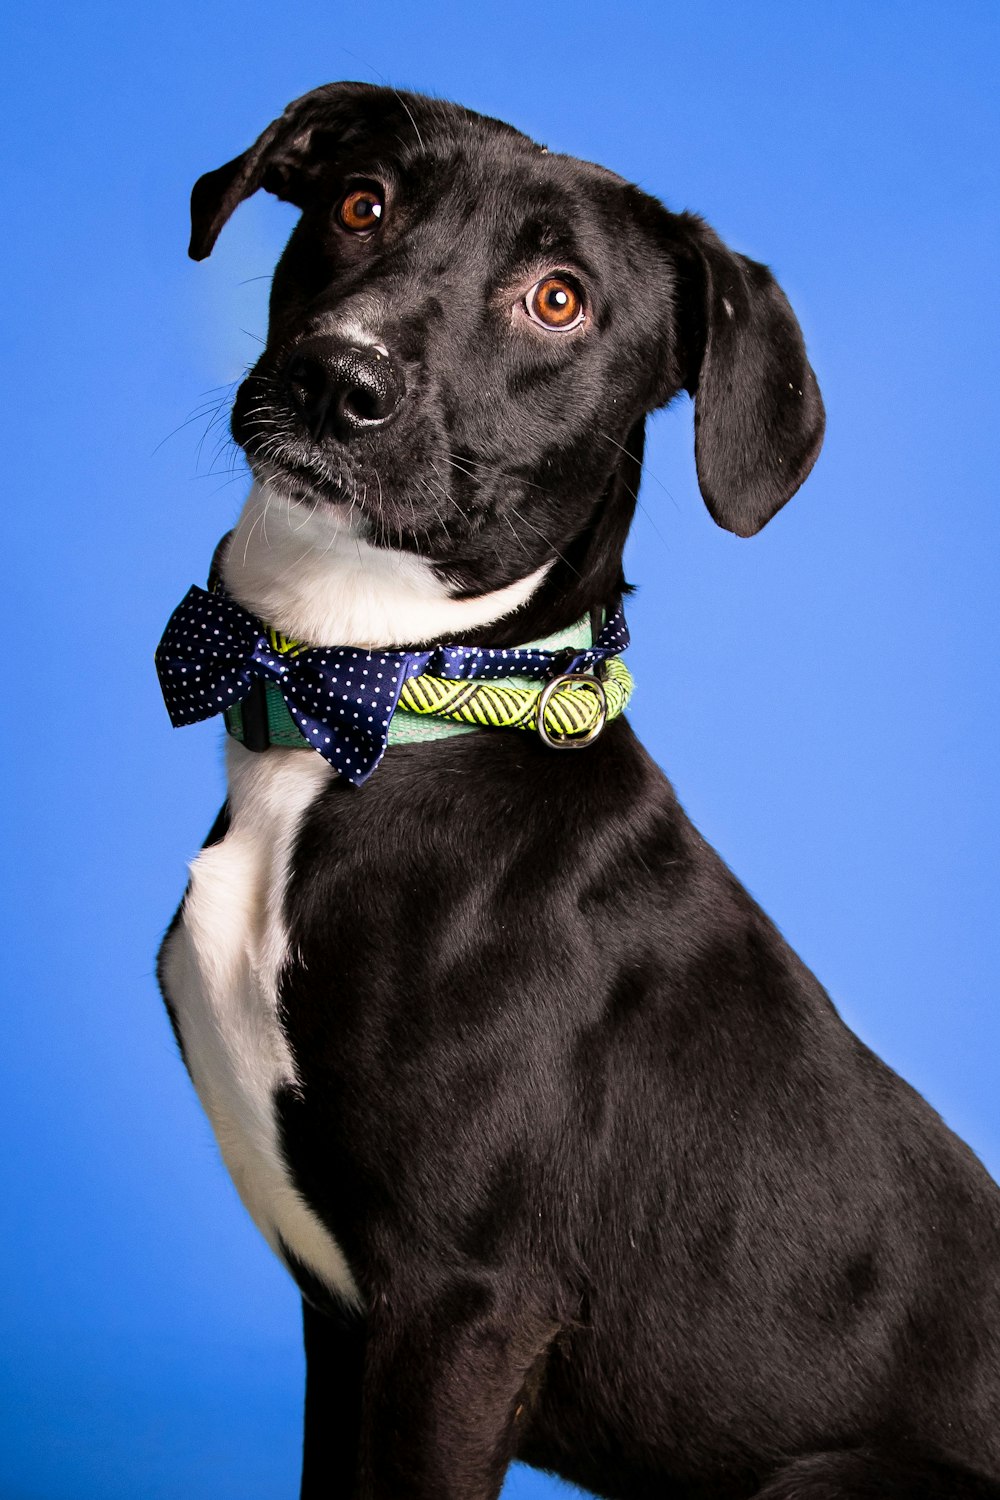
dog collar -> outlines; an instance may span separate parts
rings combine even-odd
[[[615,602],[595,635],[586,619],[555,637],[508,649],[446,645],[419,652],[304,646],[265,625],[225,593],[192,587],[170,618],[156,654],[156,666],[168,712],[175,727],[224,713],[227,730],[251,749],[265,749],[271,744],[314,749],[353,784],[362,785],[377,767],[389,743],[434,738],[479,727],[534,729],[551,748],[579,748],[594,741],[606,721],[623,713],[633,682],[619,655],[630,639],[620,601]]]

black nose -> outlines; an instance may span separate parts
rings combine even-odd
[[[376,346],[356,347],[334,337],[316,337],[301,342],[285,366],[284,379],[293,403],[314,439],[319,439],[328,431],[343,441],[385,425],[395,414],[403,394],[403,385],[386,350]]]

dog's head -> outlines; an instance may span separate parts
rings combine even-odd
[[[745,537],[759,530],[792,495],[811,469],[823,438],[823,406],[795,316],[767,268],[729,250],[697,216],[673,213],[631,184],[595,165],[548,152],[509,126],[448,103],[362,84],[344,83],[317,89],[294,103],[240,157],[201,178],[193,191],[191,256],[204,259],[236,205],[262,187],[303,211],[274,275],[267,345],[236,397],[232,428],[258,478],[324,509],[371,544],[428,559],[456,597],[501,590],[536,572],[566,620],[610,596],[621,583],[621,554],[637,489],[644,417],[684,389],[694,397],[698,478],[708,509],[719,524]]]

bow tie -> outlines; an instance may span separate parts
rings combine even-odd
[[[171,615],[154,659],[170,720],[175,728],[209,718],[247,697],[255,679],[276,686],[302,736],[338,772],[358,787],[370,777],[385,752],[390,722],[406,679],[428,672],[450,680],[499,679],[511,676],[548,678],[560,673],[581,672],[622,652],[630,639],[620,600],[591,648],[556,651],[536,647],[488,648],[443,645],[419,652],[345,647],[304,647],[277,635],[225,593],[211,593],[194,585]]]

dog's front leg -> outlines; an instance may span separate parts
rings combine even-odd
[[[533,1381],[555,1329],[554,1323],[527,1311],[523,1285],[502,1290],[483,1281],[455,1281],[418,1305],[401,1305],[388,1294],[371,1308],[366,1351],[359,1500],[496,1500],[525,1418],[526,1389]]]
[[[320,1312],[303,1300],[303,1327],[306,1362],[306,1379],[301,1500],[348,1500],[356,1494],[366,1327],[363,1316]]]

